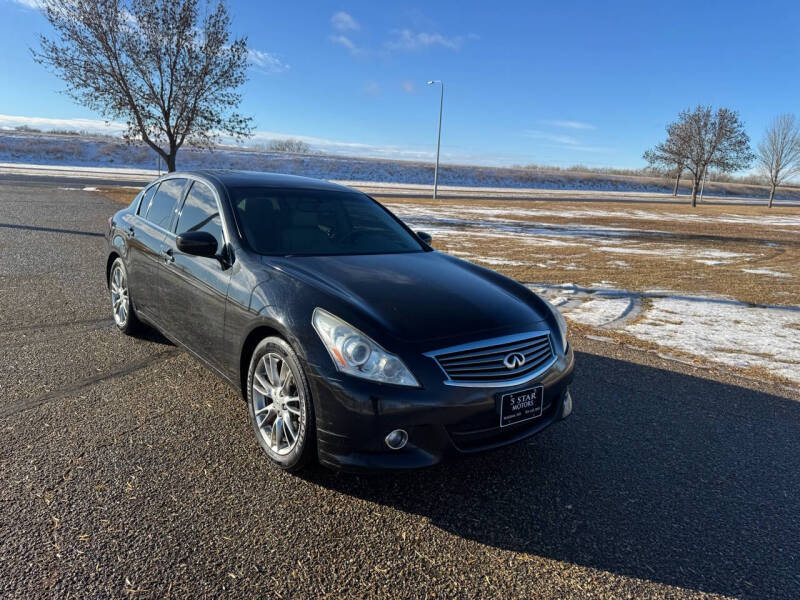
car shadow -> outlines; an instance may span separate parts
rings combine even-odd
[[[175,346],[175,344],[167,338],[159,331],[153,327],[145,323],[143,323],[140,328],[130,335],[136,339],[149,342],[160,345],[167,346]]]
[[[0,223],[0,228],[14,229],[32,231],[53,233],[79,235],[94,237],[104,237],[103,232],[95,232],[75,230],[68,229],[39,226],[4,223]]]
[[[459,536],[502,549],[533,554],[614,573],[705,592],[748,597],[796,597],[800,584],[800,402],[698,377],[586,353],[577,353],[573,416],[524,443],[493,452],[457,460],[426,471],[355,476],[314,469],[306,477],[339,492],[426,517],[435,526]]]

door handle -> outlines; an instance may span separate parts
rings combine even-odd
[[[175,259],[174,258],[173,252],[172,248],[164,248],[166,249],[162,249],[161,254],[167,264],[169,263],[173,263]]]

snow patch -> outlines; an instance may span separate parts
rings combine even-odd
[[[565,312],[565,316],[571,320],[594,327],[600,327],[608,324],[620,318],[628,310],[630,303],[627,298],[596,298],[585,301],[575,308]]]
[[[744,268],[746,269],[741,269],[741,271],[752,274],[765,275],[774,277],[785,278],[791,278],[792,274],[781,272],[776,271],[766,268],[748,269]]]
[[[630,247],[602,246],[595,248],[600,251],[612,253],[639,255],[651,255],[672,258],[692,258],[700,262],[704,259],[733,259],[746,258],[754,255],[746,253],[726,251],[717,249],[697,250],[689,248],[652,248]]]
[[[800,321],[800,308],[754,307],[740,302],[677,297],[651,298],[651,306],[642,319],[622,330],[642,339],[715,361],[738,367],[757,366],[796,381],[800,381],[800,338],[794,328]]]
[[[721,296],[699,296],[659,288],[640,293],[607,288],[607,282],[590,286],[527,284],[530,289],[553,300],[563,298],[560,309],[569,320],[600,328],[619,331],[686,355],[699,357],[736,367],[760,367],[796,382],[800,382],[800,306],[756,306]],[[686,361],[684,357],[664,353],[664,359]]]
[[[615,340],[611,338],[605,336],[593,335],[584,335],[585,338],[606,343],[615,343]]]
[[[694,262],[695,262],[711,266],[718,266],[729,263],[730,261],[721,260],[705,259],[695,259]]]

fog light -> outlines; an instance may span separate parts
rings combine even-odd
[[[573,404],[570,392],[567,389],[563,403],[562,413],[561,418],[563,419],[567,417],[571,414],[573,408]]]
[[[388,434],[385,439],[385,442],[388,447],[393,450],[400,450],[405,446],[408,440],[408,433],[402,429],[396,429]]]

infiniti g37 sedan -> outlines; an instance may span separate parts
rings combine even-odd
[[[384,207],[363,193],[327,182],[291,176],[227,171],[171,173],[144,188],[130,205],[109,219],[106,273],[115,325],[129,335],[144,323],[154,327],[232,384],[244,396],[257,441],[269,459],[282,469],[297,470],[313,460],[340,469],[415,468],[434,464],[449,456],[485,450],[522,440],[570,414],[573,353],[567,342],[565,320],[554,307],[522,285],[495,272],[432,249],[430,235],[412,231]]]

